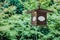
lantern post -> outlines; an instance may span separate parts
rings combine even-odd
[[[40,4],[39,2],[38,9],[29,11],[26,12],[29,13],[30,11],[31,15],[31,24],[36,26],[41,25],[47,25],[47,12],[51,12],[53,11],[42,9],[40,8]],[[40,0],[38,0],[38,1],[39,1]]]

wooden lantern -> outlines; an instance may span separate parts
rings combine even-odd
[[[31,21],[32,25],[47,25],[47,12],[53,12],[51,11],[42,9],[38,9],[36,10],[32,10],[31,13]]]
[[[47,25],[47,12],[53,12],[48,10],[42,9],[40,7],[40,3],[38,6],[38,9],[36,10],[27,11],[28,14],[30,11],[31,15],[31,24],[34,25]],[[39,1],[40,0],[38,0],[38,1]]]

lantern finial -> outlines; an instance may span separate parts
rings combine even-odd
[[[40,1],[41,0],[36,0],[38,1],[38,9],[40,9],[40,4],[41,6]]]

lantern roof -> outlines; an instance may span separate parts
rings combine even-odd
[[[49,10],[48,10],[40,8],[36,10],[37,12],[37,10],[45,12],[54,12]]]
[[[35,11],[38,12],[36,11],[41,12],[47,12],[45,13],[50,12],[54,12],[49,10],[48,10],[40,8],[39,9],[35,9],[30,11],[26,11],[32,13],[34,11]]]

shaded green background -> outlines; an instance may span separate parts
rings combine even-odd
[[[0,40],[60,40],[60,1],[58,0],[59,1],[55,0],[41,0],[39,1],[41,5],[41,8],[54,11],[54,13],[50,13],[50,15],[48,12],[47,17],[47,23],[48,27],[44,26],[32,26],[31,28],[31,22],[30,24],[31,20],[31,14],[26,14],[26,11],[29,10],[37,9],[38,7],[38,1],[36,0],[0,0]]]

